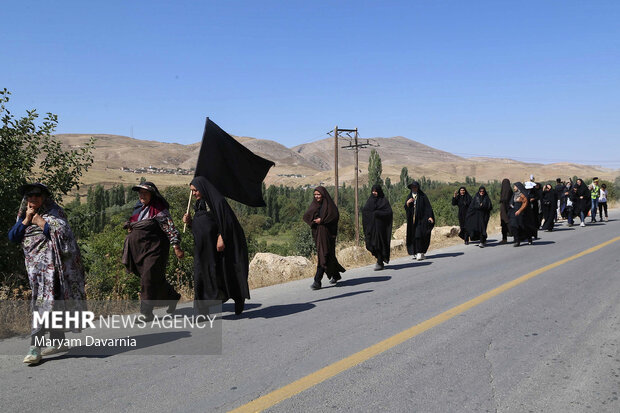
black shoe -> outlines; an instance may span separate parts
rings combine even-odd
[[[153,321],[155,317],[153,313],[152,312],[150,313],[141,313],[141,315],[139,317],[139,321],[146,323],[149,322]]]
[[[533,245],[533,243],[532,238],[528,238],[528,245]]]
[[[513,246],[514,247],[518,247],[520,246],[520,242],[518,241],[514,243]]]
[[[333,285],[337,283],[338,280],[334,277],[329,279],[329,283]]]
[[[503,239],[497,244],[502,245],[507,244],[507,240],[505,239]]]
[[[466,240],[464,241],[465,245],[469,245],[469,240]]]
[[[235,313],[236,315],[240,315],[243,312],[244,308],[245,299],[241,298],[243,299],[235,300]]]
[[[181,297],[181,295],[179,294],[177,299],[170,304],[169,305],[166,311],[169,314],[171,314],[175,312],[176,308]]]
[[[321,284],[316,282],[314,282],[311,286],[310,288],[313,290],[317,290],[321,289]]]

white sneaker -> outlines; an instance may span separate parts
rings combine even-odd
[[[40,347],[32,346],[30,346],[28,354],[27,354],[23,360],[24,363],[29,364],[38,364],[41,360],[42,359]]]
[[[47,347],[41,351],[41,356],[47,356],[59,353],[68,351],[69,347],[65,345],[62,345],[58,346],[51,346]]]
[[[583,221],[580,225],[580,227],[585,227],[586,226],[584,222]]]
[[[420,261],[424,259],[424,254],[420,253],[417,253],[416,260]]]

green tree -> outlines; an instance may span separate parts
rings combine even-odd
[[[378,185],[383,185],[383,182],[381,178],[382,170],[382,164],[381,159],[378,153],[375,149],[372,149],[370,155],[369,160],[369,164],[368,169],[369,175],[368,180],[369,186]]]
[[[403,167],[401,170],[400,176],[399,183],[401,186],[406,187],[410,182],[410,178],[408,173],[408,169],[407,167]]]
[[[57,200],[61,194],[65,195],[74,188],[78,188],[82,175],[89,168],[93,161],[92,150],[94,146],[94,139],[84,146],[76,149],[64,149],[60,141],[52,135],[58,123],[57,116],[48,112],[42,122],[36,122],[39,116],[35,109],[26,111],[26,115],[20,118],[15,117],[7,108],[11,93],[6,88],[0,91],[0,116],[1,120],[0,141],[0,203],[3,207],[3,212],[0,216],[0,226],[5,233],[15,222],[16,216],[21,200],[18,189],[22,184],[35,181],[45,183]],[[18,246],[10,244],[5,236],[0,238],[0,283],[11,283],[24,281],[24,271],[23,256]]]

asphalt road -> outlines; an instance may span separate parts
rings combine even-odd
[[[347,271],[339,286],[310,291],[310,279],[254,290],[242,317],[232,315],[232,304],[224,304],[221,356],[133,355],[131,351],[104,357],[65,354],[49,357],[40,366],[28,367],[21,362],[23,355],[0,356],[0,394],[2,411],[229,411],[305,377],[318,378],[317,371],[470,301],[471,308],[445,316],[433,326],[394,346],[387,345],[378,354],[332,375],[270,406],[267,411],[530,412],[620,412],[620,240],[591,252],[585,250],[620,236],[620,211],[614,209],[609,223],[569,228],[560,224],[553,233],[541,232],[534,246],[497,246],[497,236],[487,248],[460,245],[430,252],[427,260],[417,263],[408,258],[395,260],[378,273],[367,267]],[[539,269],[586,251],[585,255],[548,269],[490,298],[479,298],[482,294]],[[25,338],[0,341],[0,349],[18,346],[28,347]]]

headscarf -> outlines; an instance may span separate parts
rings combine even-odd
[[[145,219],[153,218],[163,210],[169,209],[169,204],[159,191],[155,184],[147,181],[134,186],[132,190],[138,192],[140,189],[144,189],[150,192],[152,196],[151,200],[148,204],[144,205],[138,200],[134,208],[133,214],[130,219],[130,222],[136,222]]]
[[[522,193],[527,199],[529,195],[529,191],[524,187],[523,183],[519,182],[515,182],[514,185],[515,186],[517,187],[517,191],[515,192],[514,193],[515,198],[518,198]]]
[[[504,202],[502,203],[508,204],[513,194],[512,188],[510,183],[510,179],[504,178],[501,185],[500,199],[500,203]]]
[[[339,219],[339,213],[338,209],[326,188],[322,186],[319,186],[314,189],[313,193],[316,191],[322,195],[322,199],[320,203],[314,198],[307,210],[304,214],[303,219],[308,225],[312,225],[315,216],[321,219],[322,224],[327,225],[335,222],[336,224],[334,228],[330,227],[330,233],[334,230],[336,231],[331,234],[335,236],[337,231],[337,224]]]

